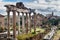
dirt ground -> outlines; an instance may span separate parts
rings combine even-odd
[[[54,36],[53,40],[59,40],[60,36],[60,30],[58,30],[56,34]]]

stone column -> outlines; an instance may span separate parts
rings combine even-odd
[[[24,13],[22,11],[22,32],[24,33],[25,32],[25,28],[23,27],[25,27],[24,20]]]
[[[34,11],[34,31],[36,34],[36,13]]]
[[[26,33],[28,33],[28,13],[26,13]]]
[[[31,13],[29,13],[29,20],[28,18],[29,22],[28,20],[28,25],[30,29],[29,29],[31,33]]]
[[[13,11],[13,36],[14,40],[16,40],[16,11]]]
[[[8,24],[7,22],[8,26],[8,39],[10,36],[10,11],[7,11],[7,16],[8,20],[7,18]]]
[[[20,34],[20,13],[18,11],[18,34]]]

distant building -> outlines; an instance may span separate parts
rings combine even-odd
[[[44,15],[38,13],[37,15],[36,13],[36,26],[41,26],[42,24],[43,18],[44,20]],[[34,23],[34,16],[33,14],[31,21],[32,19],[32,26]]]
[[[52,14],[47,14],[46,17],[49,18],[54,16],[54,15],[53,11]]]
[[[55,15],[54,15],[53,11],[52,14],[48,14],[45,16],[49,19],[59,19],[60,17]]]
[[[0,14],[0,27],[4,27],[4,16]]]

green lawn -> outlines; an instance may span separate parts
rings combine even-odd
[[[57,34],[60,34],[60,30],[59,31],[58,29]]]
[[[46,30],[39,27],[36,27],[36,33],[40,33],[38,32],[42,33]],[[34,28],[31,28],[31,32],[34,32]],[[12,27],[10,28],[11,30],[12,32]],[[19,30],[22,32],[22,29]]]
[[[42,33],[46,30],[41,28],[40,28],[36,28],[36,32],[38,32]],[[34,29],[32,28],[31,32],[34,32]]]

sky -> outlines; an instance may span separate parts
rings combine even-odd
[[[36,13],[39,13],[44,15],[49,14],[51,14],[53,10],[54,14],[55,15],[56,15],[60,16],[60,0],[0,0],[0,14],[6,15],[7,13],[6,12],[6,8],[3,6],[7,4],[11,4],[15,5],[17,1],[18,2],[23,2],[26,7],[29,8],[36,9]]]

